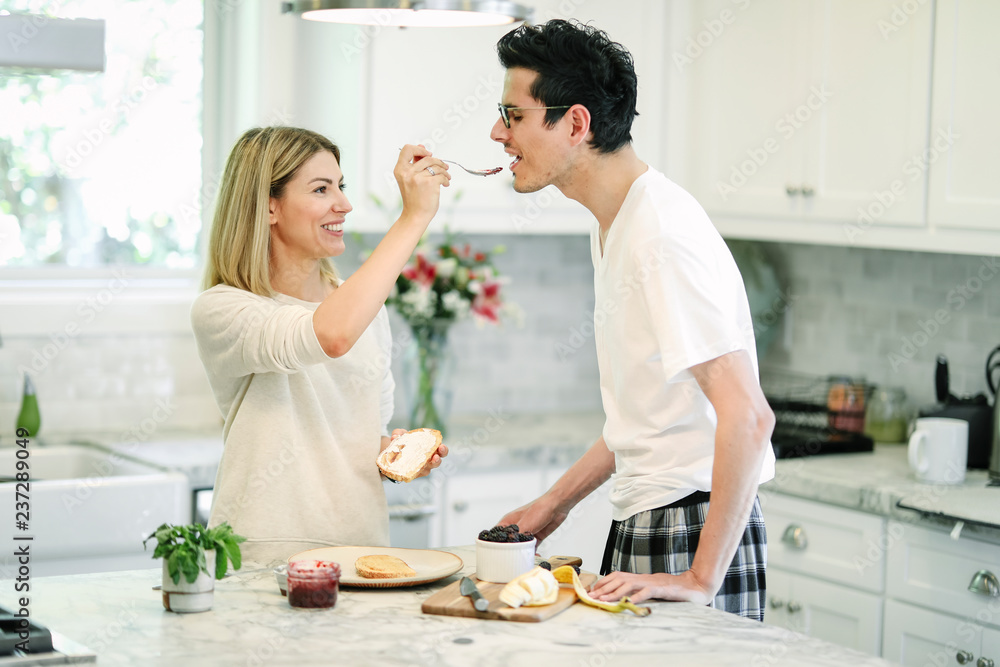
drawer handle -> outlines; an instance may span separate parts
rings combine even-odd
[[[802,190],[798,187],[790,184],[785,187],[787,196],[794,196],[798,195]]]
[[[786,528],[782,537],[781,541],[793,548],[802,550],[807,547],[808,541],[804,529],[798,524],[789,524]]]
[[[977,667],[994,667],[994,660],[984,657],[980,657],[977,662]]]
[[[971,662],[974,658],[973,654],[967,651],[963,650],[959,650],[956,655],[956,659],[959,664],[967,664]]]
[[[460,513],[465,512],[468,508],[468,501],[458,501],[453,504],[453,510]]]
[[[785,605],[784,601],[779,598],[771,598],[769,601],[769,606],[773,609],[779,609]]]
[[[973,577],[968,587],[968,591],[978,594],[991,597],[1000,597],[1000,582],[994,574],[987,570],[979,570]]]
[[[787,608],[790,613],[798,613],[802,608],[800,603],[794,602],[788,602]]]

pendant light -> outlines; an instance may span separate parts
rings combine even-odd
[[[297,0],[283,3],[282,13],[298,13],[305,19],[326,22],[403,27],[456,27],[501,25],[530,20],[532,13],[531,8],[506,0]]]

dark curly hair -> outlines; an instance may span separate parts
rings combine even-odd
[[[637,82],[632,56],[621,44],[612,41],[606,33],[592,26],[573,21],[555,19],[539,25],[523,25],[503,36],[496,45],[501,65],[507,69],[519,67],[539,73],[529,92],[545,106],[556,106],[582,104],[591,114],[592,146],[602,153],[612,153],[632,141],[630,130],[636,112]],[[545,115],[545,123],[553,126],[565,113],[566,109],[549,109]]]

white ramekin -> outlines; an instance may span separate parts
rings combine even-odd
[[[476,577],[481,581],[496,583],[506,583],[518,576],[527,572],[534,567],[535,548],[538,540],[533,539],[528,542],[508,543],[488,542],[476,538]]]

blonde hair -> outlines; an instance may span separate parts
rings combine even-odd
[[[340,149],[326,137],[306,129],[287,127],[267,127],[248,130],[237,141],[228,158],[222,177],[211,230],[203,288],[208,289],[220,284],[232,286],[264,296],[274,296],[270,275],[271,237],[269,219],[269,198],[281,198],[287,184],[306,161],[321,151],[330,151],[340,163]],[[336,282],[338,278],[332,259],[326,258],[319,261],[321,274],[327,281]]]

